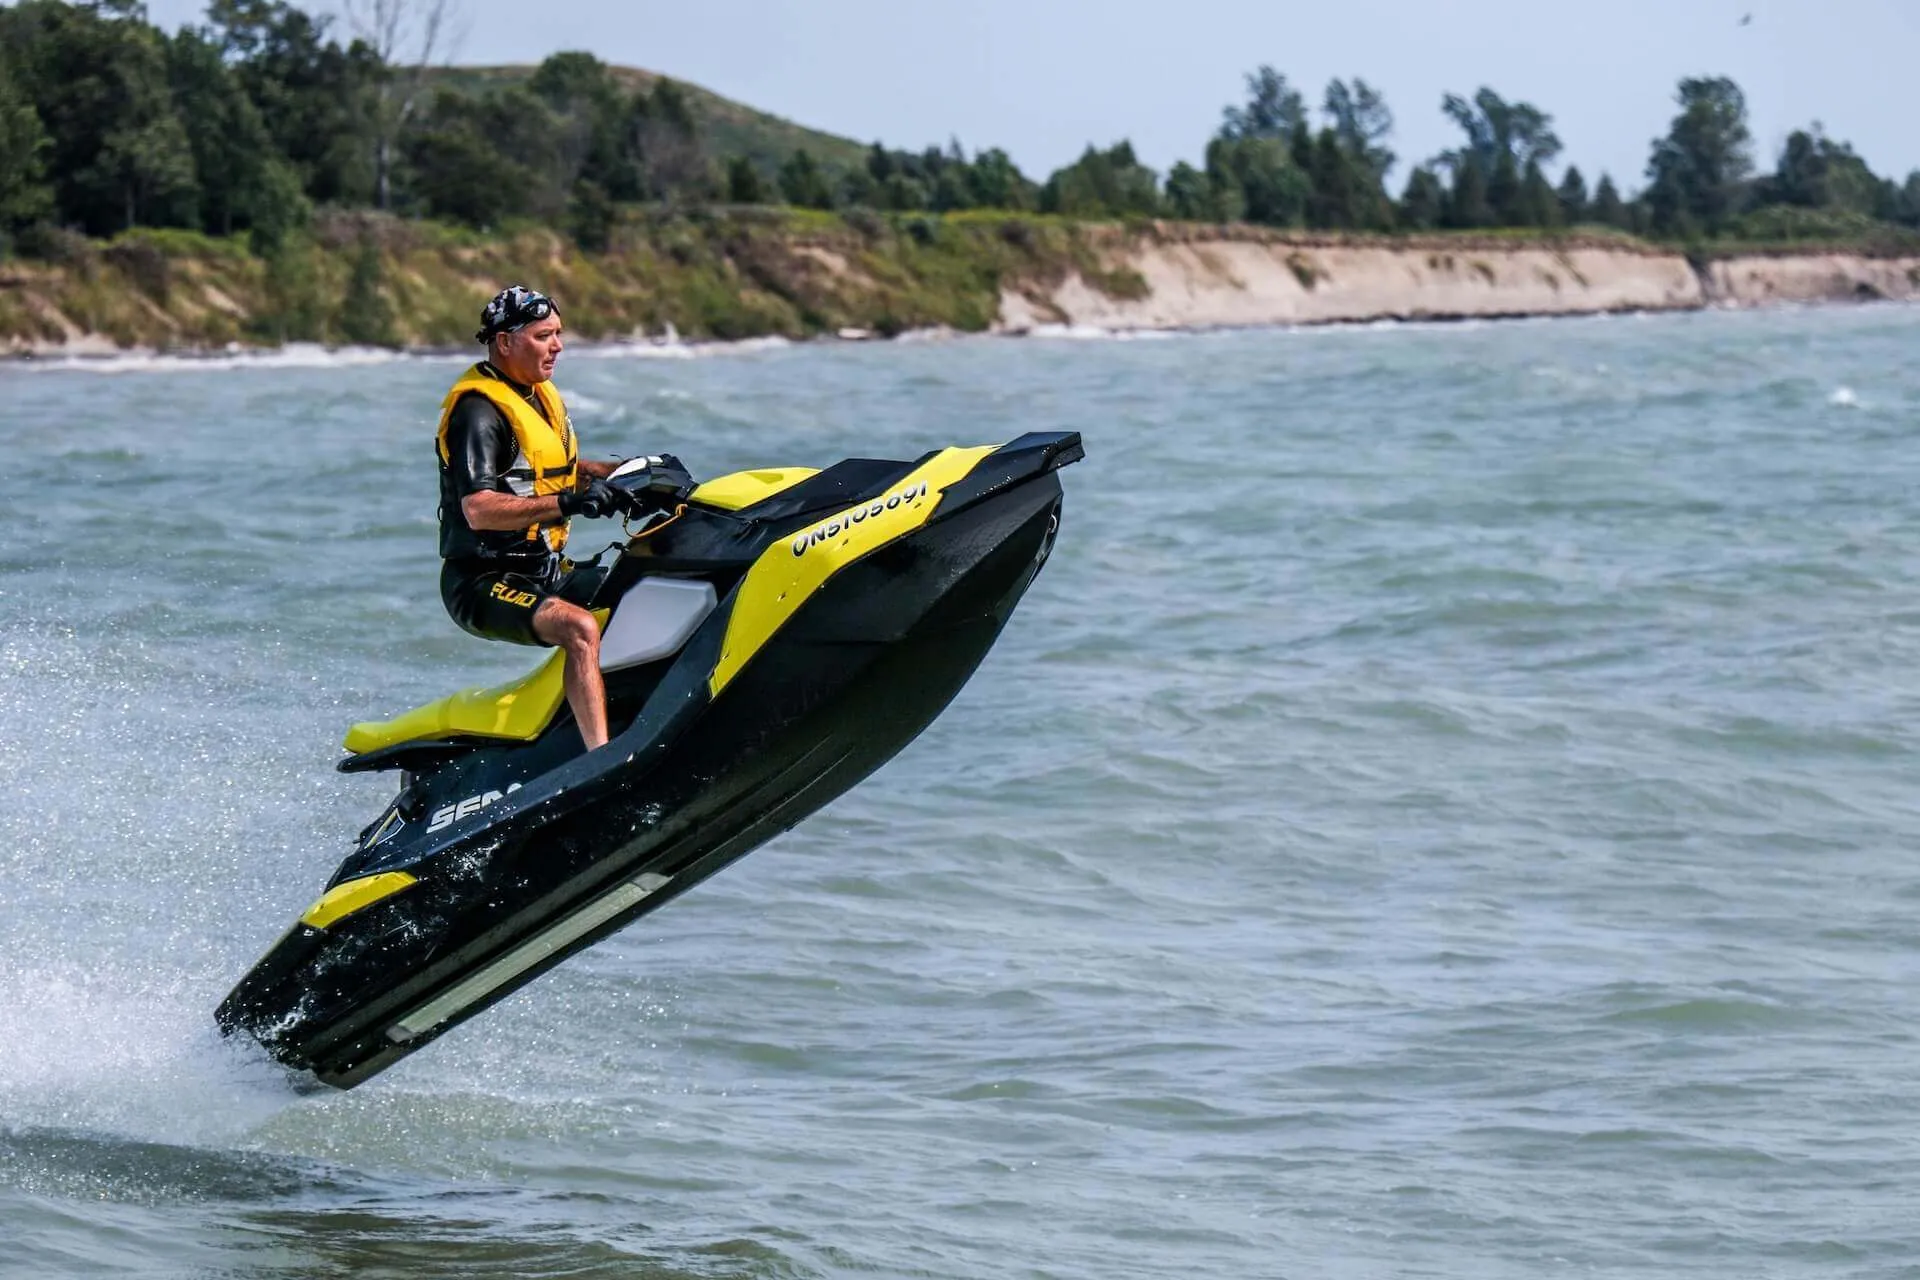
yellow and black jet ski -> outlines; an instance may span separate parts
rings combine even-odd
[[[559,651],[523,681],[458,694],[390,721],[354,725],[341,771],[395,771],[399,794],[369,826],[317,901],[218,1006],[222,1031],[252,1036],[277,1061],[343,1090],[363,1082],[592,943],[672,899],[814,812],[891,758],[933,720],[974,671],[1053,547],[1063,497],[1056,470],[1083,457],[1077,433],[1031,433],[1000,447],[944,448],[911,462],[853,459],[825,468],[752,471],[681,489],[644,465],[614,479],[635,498],[668,490],[672,499],[622,549],[596,596],[612,741],[587,754],[563,697]]]

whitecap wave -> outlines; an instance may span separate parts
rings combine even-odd
[[[1182,331],[1158,329],[1116,329],[1093,325],[1044,324],[1036,326],[1021,335],[1033,339],[1077,341],[1129,342],[1167,340],[1182,336]]]
[[[82,372],[108,374],[194,373],[242,369],[279,370],[346,368],[392,364],[402,362],[459,363],[469,359],[465,353],[438,351],[403,351],[366,347],[328,347],[317,344],[298,343],[270,349],[231,348],[217,352],[191,353],[132,350],[116,354],[43,356],[24,359],[7,367],[25,372]]]

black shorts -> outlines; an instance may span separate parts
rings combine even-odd
[[[533,617],[541,602],[554,597],[585,608],[606,575],[606,570],[595,564],[579,565],[555,555],[541,568],[537,562],[508,566],[480,561],[444,561],[440,584],[442,599],[451,617],[462,629],[478,637],[536,646],[547,644],[533,633]]]

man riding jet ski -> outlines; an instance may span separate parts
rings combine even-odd
[[[1083,456],[1077,433],[1031,433],[1004,445],[939,449],[909,461],[851,459],[826,467],[746,471],[692,487],[677,465],[641,458],[603,477],[642,521],[580,608],[594,620],[609,742],[588,752],[579,712],[568,705],[564,649],[520,681],[462,692],[388,721],[354,725],[340,770],[395,772],[399,792],[366,829],[319,899],[233,990],[216,1012],[222,1030],[250,1035],[281,1063],[341,1089],[359,1084],[585,947],[680,894],[828,803],[900,751],[951,700],[981,660],[1053,547],[1063,498],[1056,471]]]
[[[584,605],[600,584],[601,570],[565,558],[571,517],[613,515],[624,506],[621,494],[606,482],[619,463],[582,460],[569,415],[551,378],[563,344],[564,323],[556,304],[544,295],[518,285],[501,290],[484,308],[476,340],[487,346],[487,358],[462,374],[445,398],[436,439],[440,474],[441,595],[451,617],[471,635],[521,644],[555,646],[564,651],[563,687],[587,748],[594,749],[607,742],[604,690],[598,663],[599,629]]]

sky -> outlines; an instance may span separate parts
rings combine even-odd
[[[1687,75],[1731,75],[1745,90],[1760,168],[1769,170],[1787,133],[1818,120],[1885,176],[1920,170],[1920,0],[1320,0],[967,0],[962,4],[870,0],[456,0],[465,10],[456,63],[536,62],[555,50],[586,49],[606,61],[659,70],[817,129],[913,149],[957,139],[970,151],[998,145],[1039,180],[1092,145],[1131,139],[1142,160],[1163,172],[1179,159],[1197,164],[1225,106],[1243,100],[1246,72],[1271,63],[1317,106],[1329,78],[1362,76],[1383,93],[1396,118],[1397,175],[1460,140],[1438,107],[1446,91],[1469,96],[1483,85],[1548,111],[1566,148],[1561,162],[1578,164],[1591,185],[1604,170],[1627,192],[1642,186],[1649,143],[1670,125],[1676,81]],[[200,19],[205,0],[148,0],[151,19],[168,27]],[[314,0],[304,8],[338,12],[338,0]]]

